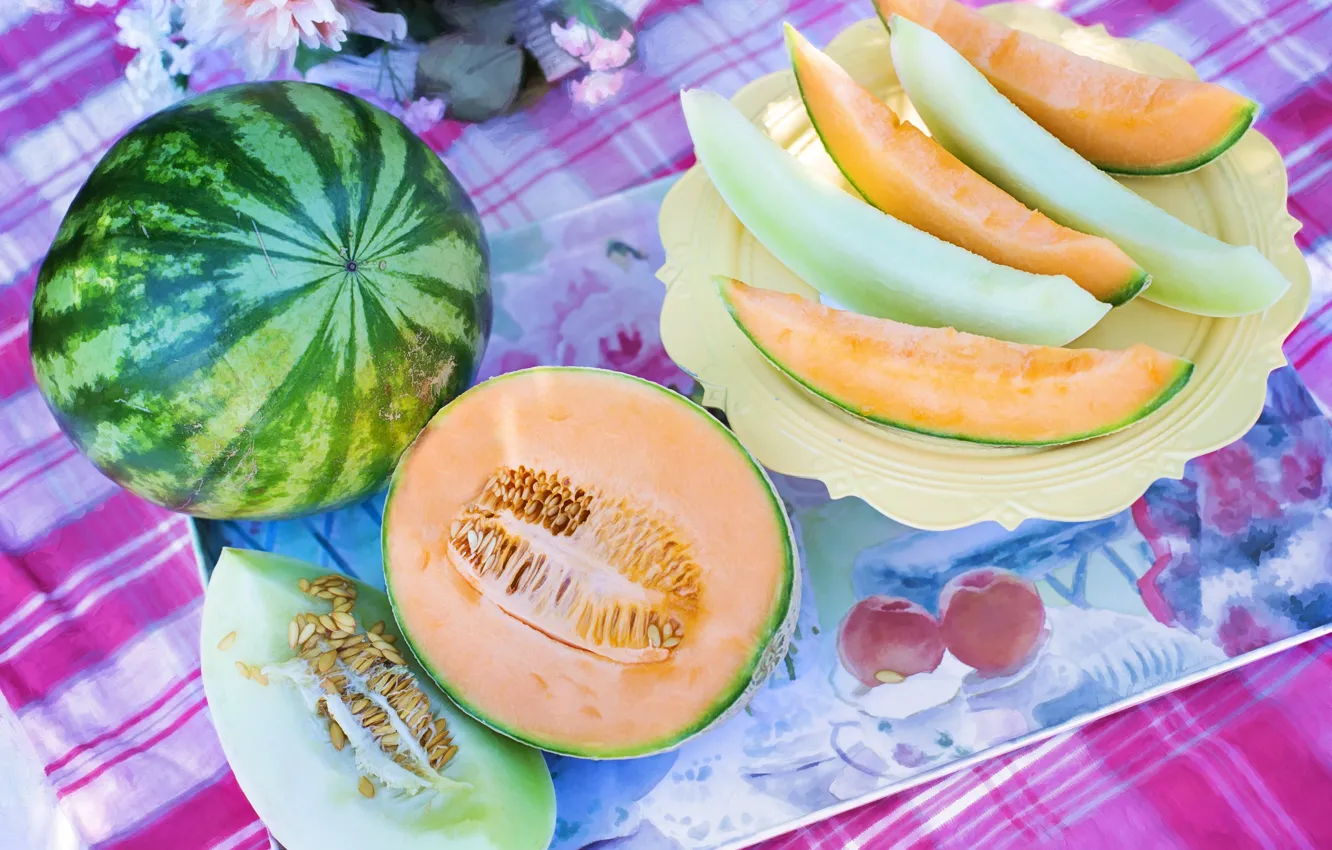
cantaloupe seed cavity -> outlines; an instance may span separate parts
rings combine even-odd
[[[632,500],[578,486],[555,471],[505,466],[495,472],[475,499],[465,505],[452,524],[448,551],[450,563],[473,588],[508,614],[558,641],[625,665],[664,661],[680,645],[697,609],[702,573],[677,525]]]
[[[429,696],[418,687],[415,677],[394,645],[397,637],[385,633],[382,621],[362,630],[353,613],[357,593],[355,585],[337,574],[299,582],[302,592],[333,603],[330,613],[299,612],[288,625],[288,644],[295,654],[290,660],[261,669],[236,662],[242,675],[267,685],[267,676],[279,676],[295,685],[315,717],[326,720],[330,744],[339,752],[351,745],[358,774],[358,790],[369,799],[374,797],[376,784],[410,795],[429,790],[441,791],[466,785],[444,776],[443,771],[457,753],[444,715],[434,716]]]

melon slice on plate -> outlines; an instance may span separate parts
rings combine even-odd
[[[895,13],[935,32],[984,74],[997,89],[1053,135],[1100,168],[1117,173],[1142,175],[1182,173],[1207,164],[1230,148],[1250,126],[1257,109],[1256,103],[1219,85],[1206,82],[1151,76],[1082,56],[1036,36],[1013,29],[952,0],[875,0],[879,15],[886,23]]]
[[[887,105],[857,83],[844,69],[786,24],[786,37],[792,65],[807,111],[828,152],[852,186],[872,205],[919,229],[1003,265],[1042,275],[1065,275],[1101,301],[1117,306],[1135,297],[1149,281],[1147,274],[1112,241],[1071,230],[1028,208],[965,165],[914,126],[900,120]]]
[[[826,296],[859,312],[924,326],[949,326],[1002,339],[1039,344],[1064,344],[1084,334],[1110,309],[1066,277],[1037,275],[1002,266],[899,221],[814,175],[747,119],[730,102],[713,92],[686,91],[680,96],[697,157],[720,195],[747,230],[782,263]]]
[[[947,329],[920,328],[830,308],[791,294],[754,288],[734,280],[718,278],[721,294],[738,326],[771,363],[809,391],[864,419],[905,430],[985,444],[1040,446],[1063,444],[1107,434],[1137,422],[1167,402],[1189,381],[1194,364],[1143,345],[1119,351],[1038,347],[1008,343]]]
[[[389,848],[396,850],[544,850],[551,840],[555,823],[554,789],[542,754],[485,728],[457,709],[437,690],[399,640],[387,598],[375,587],[303,562],[262,552],[225,549],[210,580],[203,612],[201,670],[207,702],[225,753],[242,790],[273,836],[288,850],[321,850],[332,847]]]
[[[443,688],[469,713],[499,731],[547,750],[591,758],[629,757],[674,747],[740,709],[784,655],[799,607],[799,583],[791,527],[766,475],[728,430],[699,407],[668,389],[617,372],[551,367],[511,373],[478,385],[440,411],[401,460],[387,499],[383,537],[386,578],[403,634]]]
[[[1229,245],[1186,224],[1106,175],[1033,121],[994,88],[972,65],[935,33],[897,15],[890,20],[892,61],[903,87],[935,139],[964,162],[1021,201],[1073,229],[1110,238],[1149,273],[1153,281],[1142,297],[1185,312],[1218,317],[1239,316],[1266,310],[1285,294],[1290,283],[1255,247]]]

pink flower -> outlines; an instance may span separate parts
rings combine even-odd
[[[310,48],[326,47],[337,51],[349,32],[359,32],[388,40],[399,40],[406,35],[406,21],[399,15],[374,12],[363,0],[185,0],[184,32],[188,40],[199,47],[231,47],[248,78],[257,79],[271,75],[280,62],[291,57],[301,43]]]
[[[595,29],[586,25],[574,18],[569,18],[564,27],[555,21],[550,24],[551,35],[557,46],[570,55],[586,63],[592,71],[610,70],[624,66],[632,57],[632,50],[635,40],[633,33],[626,29],[614,40],[607,39]]]
[[[405,125],[415,133],[419,135],[426,133],[438,123],[443,118],[446,108],[446,103],[442,99],[422,97],[407,103],[401,117]]]
[[[557,22],[551,22],[550,27],[551,35],[557,46],[575,58],[582,59],[594,49],[594,39],[599,37],[593,29],[580,22],[575,18],[569,18],[564,27]]]
[[[623,87],[625,75],[623,72],[608,72],[596,71],[572,82],[571,87],[572,98],[575,103],[588,107],[596,107],[610,99]]]
[[[630,31],[624,30],[616,40],[612,41],[598,37],[592,50],[584,59],[592,71],[603,71],[615,69],[623,66],[628,63],[632,56],[632,47],[634,43],[634,36]]]

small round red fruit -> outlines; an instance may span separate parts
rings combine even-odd
[[[1027,661],[1036,647],[1045,624],[1045,607],[1034,585],[1016,574],[1003,569],[986,567],[959,574],[947,583],[941,593],[939,605],[942,637],[949,651],[961,661],[987,676],[1001,675],[1015,671]]]
[[[906,599],[886,596],[871,596],[856,603],[848,612],[839,627],[837,642],[838,653],[844,667],[864,685],[871,687],[881,684],[900,682],[911,675],[936,670],[945,651],[938,621],[921,606]]]

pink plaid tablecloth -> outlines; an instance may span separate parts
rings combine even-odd
[[[32,385],[25,324],[38,266],[68,202],[102,151],[139,116],[121,81],[125,56],[113,45],[113,10],[104,7],[37,16],[8,0],[0,5],[0,492],[0,687],[74,827],[88,845],[127,850],[264,847],[267,841],[225,763],[210,724],[200,682],[196,644],[201,598],[184,519],[134,499],[97,474],[60,435]],[[773,841],[772,847],[912,846],[923,847],[1332,847],[1332,725],[1332,639],[1324,639],[1011,755]],[[785,66],[779,23],[786,18],[820,43],[870,11],[869,4],[805,0],[668,1],[649,8],[641,41],[642,60],[618,97],[595,113],[576,111],[563,93],[552,94],[528,112],[475,128],[443,123],[426,135],[473,195],[490,228],[505,228],[569,209],[690,164],[690,146],[675,96],[680,87],[705,86],[729,93],[756,76]],[[1305,223],[1300,239],[1315,273],[1314,306],[1287,343],[1287,354],[1324,405],[1332,399],[1332,110],[1332,11],[1327,0],[1085,0],[1062,5],[1081,20],[1104,22],[1113,33],[1157,40],[1264,106],[1259,126],[1284,152],[1291,179],[1291,211]]]

